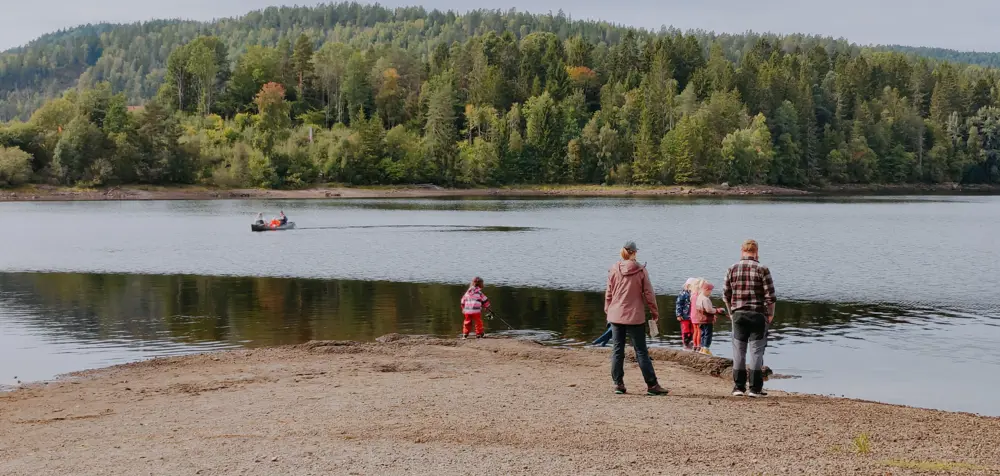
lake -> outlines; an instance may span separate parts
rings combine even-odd
[[[997,276],[1000,197],[960,196],[803,199],[490,199],[1,203],[0,215],[15,225],[5,232],[0,257],[0,385],[48,379],[65,372],[159,356],[236,347],[300,343],[312,339],[371,339],[389,332],[458,336],[460,325],[457,303],[465,284],[476,274],[487,280],[487,292],[514,331],[495,320],[490,330],[558,345],[579,346],[603,332],[602,293],[607,273],[624,240],[636,240],[664,309],[672,309],[674,296],[687,276],[703,276],[720,286],[727,267],[739,257],[739,244],[750,236],[761,243],[761,260],[772,268],[780,301],[767,363],[779,373],[801,378],[769,381],[769,387],[1000,416],[994,397],[998,384],[984,377],[1000,371],[1000,301]],[[258,211],[274,215],[282,208],[299,229],[285,232],[250,233],[249,224]],[[677,326],[669,311],[657,345],[677,345]],[[729,323],[719,324],[714,353],[729,356]]]

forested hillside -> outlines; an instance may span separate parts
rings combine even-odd
[[[418,9],[337,4],[312,8],[275,8],[209,24],[173,21],[128,25],[99,25],[55,33],[0,57],[0,114],[30,120],[0,126],[0,186],[31,181],[83,184],[200,182],[235,186],[296,187],[324,181],[370,184],[430,182],[451,185],[534,183],[676,184],[725,181],[800,186],[833,183],[992,182],[997,179],[997,153],[1000,149],[998,70],[868,49],[821,37],[652,32],[552,15],[480,11],[463,15]]]
[[[580,34],[591,43],[613,45],[618,42],[625,28],[604,22],[570,21],[563,15],[534,15],[512,11],[478,11],[464,15],[428,10],[418,7],[391,10],[377,6],[343,3],[313,7],[277,7],[250,13],[240,18],[206,23],[183,21],[160,21],[120,25],[89,25],[43,36],[24,47],[0,53],[0,121],[16,118],[25,119],[47,99],[60,96],[65,90],[75,86],[90,87],[101,81],[109,81],[114,91],[124,92],[130,103],[140,104],[153,97],[162,83],[168,55],[177,47],[200,35],[215,35],[226,45],[230,58],[242,53],[248,45],[277,46],[282,40],[293,41],[303,32],[316,41],[339,41],[358,47],[389,44],[414,52],[427,52],[440,43],[462,42],[491,31],[500,34],[509,30],[518,38],[534,32],[552,32],[564,40]],[[727,58],[737,63],[748,48],[764,37],[784,51],[822,46],[830,52],[858,52],[859,47],[834,38],[800,35],[775,36],[750,33],[735,35],[697,31],[692,32],[706,53],[712,43],[720,43]],[[994,67],[1000,66],[1000,54],[893,45],[873,48],[884,51],[898,51],[932,59]],[[675,30],[664,30],[656,34],[676,34]],[[641,36],[653,33],[635,30]]]
[[[592,44],[616,45],[626,29],[608,23],[572,21],[561,15],[534,15],[516,12],[479,11],[460,16],[450,12],[428,11],[419,7],[390,10],[377,6],[344,3],[314,7],[277,7],[251,13],[241,18],[207,23],[176,21],[161,21],[136,24],[86,26],[44,36],[24,47],[0,55],[0,120],[25,119],[46,100],[60,96],[63,91],[73,86],[90,87],[102,81],[109,82],[115,92],[124,92],[130,103],[141,104],[155,95],[163,81],[169,53],[202,34],[219,37],[231,59],[241,54],[251,45],[275,47],[283,41],[291,43],[302,33],[315,42],[342,42],[357,48],[391,45],[425,58],[438,44],[449,45],[491,32],[501,34],[510,30],[518,40],[534,32],[551,32],[564,40],[579,34]],[[706,53],[712,41],[718,40],[729,59],[738,62],[743,50],[753,45],[759,37],[753,34],[716,36],[706,32],[696,32],[696,36]],[[788,50],[820,44],[832,51],[845,51],[854,47],[845,42],[821,37],[792,36],[779,38],[771,36],[771,41]],[[643,38],[650,33],[640,30],[634,31]]]

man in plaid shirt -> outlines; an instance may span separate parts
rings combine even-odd
[[[742,246],[742,255],[741,260],[728,269],[724,283],[724,299],[732,311],[733,329],[733,358],[734,396],[762,397],[767,395],[763,390],[763,359],[768,329],[774,317],[775,290],[769,269],[758,262],[758,244],[753,240],[747,240]],[[749,370],[746,362],[748,350],[750,355]],[[746,385],[749,372],[750,388],[748,393]]]

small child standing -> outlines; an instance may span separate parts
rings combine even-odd
[[[476,337],[480,338],[484,337],[484,328],[482,320],[482,311],[490,309],[490,303],[488,299],[482,291],[484,284],[483,280],[479,277],[475,277],[466,292],[461,299],[460,303],[463,309],[464,320],[463,325],[463,339],[468,338],[474,322],[475,326]]]
[[[691,320],[691,285],[695,282],[695,278],[689,278],[685,283],[677,298],[675,309],[677,318],[680,323],[681,330],[682,344],[685,349],[692,349],[693,343],[693,326]]]
[[[692,322],[700,328],[699,349],[702,353],[711,355],[710,348],[712,341],[715,320],[717,314],[725,311],[720,308],[715,308],[710,298],[714,285],[703,279],[699,279],[694,290],[692,288],[692,295],[691,318]]]

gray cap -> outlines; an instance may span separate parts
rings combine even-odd
[[[638,251],[637,244],[633,241],[627,241],[623,247],[625,249],[629,251],[630,252],[634,252]]]

